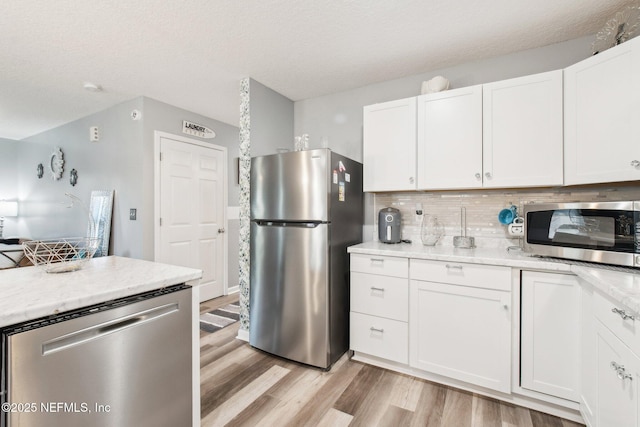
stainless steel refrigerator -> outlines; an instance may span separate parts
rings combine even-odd
[[[251,167],[250,322],[250,345],[278,356],[306,364],[327,369],[348,349],[349,335],[349,259],[346,247],[362,242],[363,211],[362,164],[326,149],[315,149],[252,158]]]

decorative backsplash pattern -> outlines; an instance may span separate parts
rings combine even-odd
[[[240,158],[239,167],[240,180],[239,210],[240,208],[239,219],[240,234],[239,241],[239,289],[240,293],[239,297],[240,309],[240,329],[247,331],[249,330],[249,308],[250,286],[250,168],[251,161],[250,146],[250,78],[241,79],[240,86],[240,137],[239,145]]]
[[[640,184],[634,182],[633,184],[618,184],[618,186],[575,188],[536,189],[528,190],[481,190],[422,192],[376,193],[374,199],[374,236],[365,236],[365,240],[377,240],[377,212],[384,207],[393,207],[401,210],[402,220],[402,238],[411,240],[416,243],[421,242],[420,237],[421,216],[416,215],[416,205],[421,203],[424,214],[435,215],[444,227],[445,234],[437,245],[453,246],[453,236],[460,235],[461,207],[466,207],[466,234],[475,238],[476,247],[503,247],[520,245],[520,239],[508,236],[507,228],[498,221],[498,211],[513,205],[517,207],[520,216],[526,203],[545,203],[579,201],[605,201],[640,200]]]

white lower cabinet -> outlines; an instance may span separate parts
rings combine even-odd
[[[631,413],[627,406],[633,404],[638,410],[637,384],[640,380],[640,364],[629,348],[624,352],[609,350],[611,337],[595,333],[599,313],[616,335],[624,333],[627,340],[636,336],[632,321],[612,312],[608,301],[594,301],[589,294],[581,294],[581,287],[574,275],[515,270],[511,267],[468,262],[440,261],[371,254],[351,254],[350,348],[356,360],[494,397],[577,421],[579,406],[589,427],[640,426],[637,422],[614,418],[616,405],[612,397],[622,393],[629,402],[621,406],[624,414]],[[617,382],[604,374],[619,374],[610,367],[613,360],[632,373],[634,379]],[[603,385],[611,389],[610,395],[602,391]],[[593,322],[580,319],[581,312]],[[588,361],[587,365],[579,363],[581,358]]]
[[[465,276],[465,268],[478,267],[468,264],[450,264],[419,260],[411,260],[410,276],[409,362],[412,367],[509,394],[511,387],[511,296],[510,291],[483,288],[474,283],[473,276]],[[415,271],[425,272],[419,279],[428,278],[431,269],[436,277],[439,271],[449,271],[453,281],[464,285],[415,280]],[[510,269],[495,267],[496,277],[503,277]],[[510,282],[504,283],[490,282],[491,286],[510,289]],[[419,264],[418,268],[414,269],[414,263]]]
[[[350,321],[350,346],[351,350],[395,362],[408,364],[408,258],[351,254]]]
[[[526,389],[577,402],[579,398],[579,366],[578,362],[580,355],[579,337],[580,329],[580,288],[576,277],[572,275],[530,271],[521,271],[521,387]]]
[[[638,394],[638,383],[640,379],[640,361],[623,342],[618,339],[611,331],[598,321],[596,325],[596,343],[597,367],[595,372],[598,392],[597,401],[595,426],[602,427],[636,427],[640,425],[640,402]]]
[[[580,410],[585,421],[589,427],[640,427],[640,397],[639,393],[640,371],[640,359],[634,351],[638,348],[638,336],[636,330],[636,317],[630,314],[624,307],[586,285],[583,289],[583,316],[582,341],[581,400]]]

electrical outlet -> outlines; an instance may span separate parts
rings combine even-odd
[[[133,208],[131,209],[130,210],[130,214],[129,219],[132,220],[136,220],[137,218],[137,209]]]

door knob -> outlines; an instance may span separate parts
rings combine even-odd
[[[477,180],[481,180],[482,176],[480,173],[477,173],[476,172],[475,177]]]
[[[485,176],[487,179],[491,179],[492,178],[492,174],[490,172],[486,172],[485,175]]]
[[[218,231],[219,234],[225,233],[225,229],[223,228],[219,228]]]

